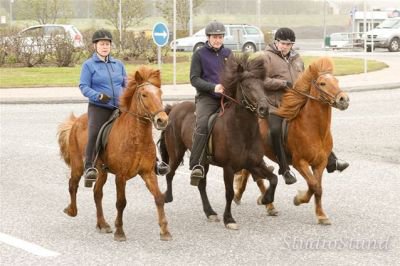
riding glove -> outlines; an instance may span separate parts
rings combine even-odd
[[[99,96],[98,100],[103,103],[108,103],[111,99],[107,94],[101,93]]]

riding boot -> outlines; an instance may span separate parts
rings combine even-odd
[[[93,163],[90,161],[85,161],[84,179],[84,186],[87,187],[92,187],[93,182],[96,181],[97,177],[98,171],[94,166],[93,168]]]
[[[203,155],[206,143],[207,143],[207,134],[202,134],[194,133],[194,137],[190,158],[190,169],[192,170],[191,175],[191,185],[196,186],[198,186],[200,180],[204,178],[204,174]]]
[[[339,162],[339,160],[333,152],[331,152],[328,158],[328,162],[326,168],[328,173],[331,173],[335,171],[336,170],[340,171],[340,172],[346,169],[349,165],[350,164],[346,162],[341,160]]]

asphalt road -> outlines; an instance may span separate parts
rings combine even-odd
[[[0,123],[1,128],[0,159],[1,164],[0,193],[0,265],[236,265],[303,264],[348,265],[397,264],[400,253],[399,203],[400,195],[400,89],[393,90],[350,93],[351,105],[345,112],[334,110],[332,128],[335,142],[334,149],[338,156],[350,162],[351,166],[345,172],[324,175],[323,205],[333,224],[329,226],[316,225],[313,200],[308,204],[297,207],[292,204],[292,200],[298,189],[305,189],[306,185],[298,173],[299,182],[288,187],[280,177],[275,202],[280,216],[270,218],[263,207],[255,205],[258,192],[255,184],[251,180],[240,206],[233,205],[232,214],[241,228],[237,231],[230,231],[220,223],[208,223],[202,211],[200,198],[196,188],[189,185],[189,173],[187,164],[181,167],[174,183],[174,202],[166,205],[166,213],[173,239],[169,242],[160,241],[155,205],[141,178],[136,178],[128,182],[126,191],[128,203],[124,213],[124,226],[127,242],[115,242],[112,234],[101,234],[95,231],[96,218],[91,189],[80,187],[78,193],[78,216],[74,218],[68,217],[62,211],[69,201],[67,168],[59,156],[56,135],[56,127],[72,111],[78,115],[85,111],[86,104],[2,105]],[[223,179],[221,170],[213,166],[208,177],[208,192],[212,206],[222,218],[225,203]],[[111,175],[104,189],[104,210],[107,221],[112,225],[116,216],[114,182]],[[163,191],[166,185],[163,177],[158,181]]]

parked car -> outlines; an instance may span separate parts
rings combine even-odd
[[[18,38],[20,38],[23,46],[38,46],[50,45],[52,38],[59,37],[64,38],[65,36],[71,40],[75,48],[84,48],[83,37],[82,35],[76,27],[72,25],[56,24],[43,24],[29,27],[25,29],[18,33]]]
[[[385,20],[374,29],[366,33],[366,39],[367,51],[371,51],[373,47],[374,48],[387,48],[391,52],[396,52],[400,51],[400,17],[395,17],[393,18],[389,18]]]
[[[229,24],[225,26],[226,31],[224,41],[224,46],[234,51],[253,52],[264,49],[265,47],[264,34],[258,27],[250,25],[244,24]],[[172,51],[176,45],[176,51],[194,51],[202,47],[205,43],[207,39],[205,32],[205,27],[189,37],[177,39],[169,44]]]

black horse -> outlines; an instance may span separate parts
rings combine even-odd
[[[270,187],[263,197],[262,203],[267,204],[273,202],[277,181],[277,177],[267,167],[263,160],[263,151],[258,122],[258,118],[264,118],[267,114],[267,103],[263,83],[266,73],[262,58],[249,59],[248,55],[237,56],[232,55],[227,61],[222,74],[221,83],[225,88],[225,97],[232,99],[216,120],[211,136],[212,140],[212,159],[205,164],[205,173],[207,174],[209,167],[209,163],[223,168],[224,174],[226,205],[224,215],[224,225],[230,229],[239,229],[231,213],[231,205],[234,195],[233,183],[234,173],[242,169],[246,169],[255,176],[269,179]],[[172,190],[172,181],[176,170],[182,161],[186,150],[192,148],[192,137],[195,125],[195,104],[191,102],[183,102],[172,106],[168,105],[164,108],[169,117],[170,123],[162,133],[159,142],[162,159],[170,165],[171,170],[167,177],[167,190],[164,195],[166,203],[173,201]],[[206,177],[199,184],[198,188],[201,196],[204,212],[210,221],[219,221],[217,214],[210,205],[206,192]]]

